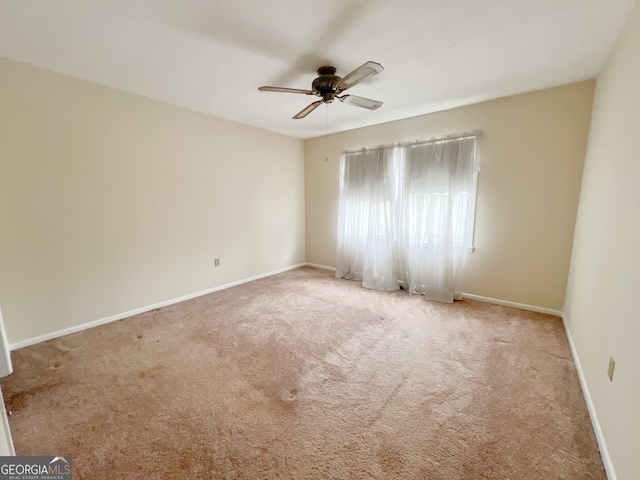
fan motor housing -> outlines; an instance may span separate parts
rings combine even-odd
[[[341,91],[339,84],[341,77],[335,75],[336,70],[335,67],[327,66],[318,68],[318,76],[312,83],[312,89],[316,94],[318,96],[322,97],[326,103],[331,103],[334,99],[335,95],[339,94]]]

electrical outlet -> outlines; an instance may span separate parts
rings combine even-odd
[[[220,260],[219,258],[215,258],[214,261],[214,266],[216,267],[220,266]]]
[[[614,372],[615,368],[615,359],[612,357],[610,357],[608,368],[608,372],[607,373],[610,381],[613,381]]]

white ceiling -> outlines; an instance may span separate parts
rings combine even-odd
[[[318,67],[333,64],[341,77],[369,59],[383,64],[385,71],[354,87],[349,93],[384,101],[382,108],[371,111],[336,102],[328,106],[329,132],[336,132],[594,77],[599,72],[636,0],[235,0],[0,0],[0,56],[236,121],[304,139],[325,134],[325,106],[299,121],[290,117],[316,98],[293,94],[258,92],[259,85],[270,85],[309,89]]]

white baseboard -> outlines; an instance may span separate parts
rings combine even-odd
[[[562,317],[562,311],[531,305],[508,301],[471,294],[463,293],[462,296],[467,299],[474,300],[511,307],[534,312],[547,314]],[[308,262],[304,265],[325,270],[336,271],[335,267],[331,267],[323,265]]]
[[[135,309],[78,325],[67,328],[14,343],[10,345],[11,351],[15,350],[80,331],[140,314],[159,308],[167,306],[225,289],[298,268],[307,265],[304,263],[298,264],[237,281],[214,287],[201,291],[168,300],[151,305]]]
[[[562,311],[531,305],[508,301],[471,294],[463,293],[462,296],[466,299],[474,300],[505,306],[541,313],[562,317],[563,315]]]
[[[604,466],[608,480],[617,480],[617,476],[607,448],[605,440],[590,393],[575,345],[572,339],[571,333],[567,323],[566,318],[563,313],[562,319],[570,348],[581,386],[588,410]]]
[[[308,262],[304,265],[311,267],[327,270],[334,271],[336,270],[335,267],[331,267],[313,263],[308,263]]]

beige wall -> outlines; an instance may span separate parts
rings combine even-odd
[[[5,60],[0,60],[0,297],[10,343],[37,336],[304,262],[304,153],[302,141]],[[213,268],[213,258],[220,257],[222,266]]]
[[[640,478],[640,317],[638,302],[640,295],[640,152],[637,145],[640,134],[640,7],[636,7],[603,72],[598,78],[588,150],[585,165],[565,309],[568,324],[618,480],[632,480]],[[610,355],[617,361],[613,383],[606,375]]]
[[[591,111],[594,83],[590,81],[491,101],[470,106],[331,135],[327,138],[322,137],[305,141],[307,262],[335,267],[339,168],[340,150],[482,129],[480,168],[479,173],[474,253],[470,254],[464,291],[468,293],[558,310],[563,307],[574,225]]]

